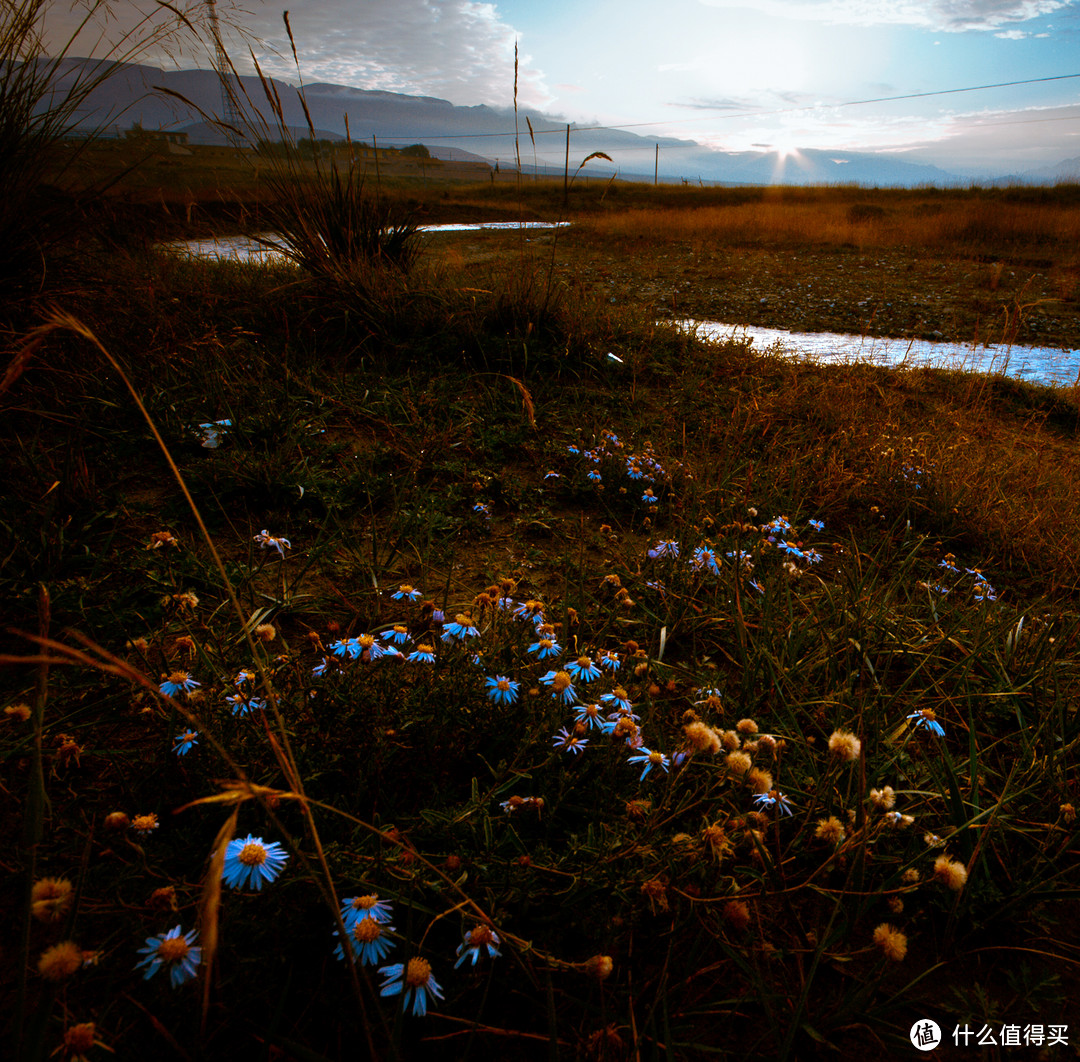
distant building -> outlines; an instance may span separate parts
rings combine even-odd
[[[124,138],[129,141],[135,141],[139,143],[170,145],[181,147],[188,147],[188,133],[184,132],[164,130],[146,130],[138,124],[124,131]]]

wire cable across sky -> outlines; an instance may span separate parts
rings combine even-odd
[[[642,128],[729,120],[742,118],[769,117],[779,115],[895,102],[1061,81],[1080,78],[1080,72],[979,85],[844,101],[836,103],[821,103],[766,110],[729,111],[725,113],[711,116],[607,125],[594,125],[580,126],[570,123],[574,132],[619,131]],[[464,133],[460,134],[426,134],[409,137],[385,136],[382,140],[414,140],[418,139],[445,140],[477,139],[520,135],[520,131],[508,130],[503,132]],[[555,129],[532,130],[533,135],[563,135],[565,129],[561,126]],[[1031,119],[1030,121],[1065,120],[1059,119]],[[1018,120],[1015,125],[1025,120]]]

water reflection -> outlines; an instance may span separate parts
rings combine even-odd
[[[200,258],[257,262],[285,261],[287,256],[262,242],[258,237],[230,236],[170,242],[162,245],[164,249]],[[568,222],[547,222],[530,221],[520,222],[451,223],[419,226],[419,231],[426,233],[519,230],[542,230],[565,226]],[[261,236],[262,240],[274,240],[273,234],[268,233]]]
[[[866,362],[886,366],[926,366],[971,372],[1000,374],[1034,383],[1072,387],[1080,381],[1080,351],[1013,345],[982,345],[872,337],[832,333],[795,333],[784,330],[736,325],[712,321],[680,320],[676,325],[707,339],[751,339],[757,349],[776,348],[786,354],[824,363]]]

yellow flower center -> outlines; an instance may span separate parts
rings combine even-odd
[[[558,691],[563,691],[572,685],[572,679],[569,673],[564,670],[560,670],[554,677],[553,682],[554,689]]]
[[[496,688],[502,691],[509,691],[511,688],[510,682],[507,678],[503,678],[496,683]]]
[[[157,952],[159,958],[166,963],[175,962],[186,958],[189,952],[189,946],[184,936],[180,935],[162,940],[158,947]]]
[[[91,1022],[74,1025],[66,1030],[64,1036],[64,1044],[72,1054],[85,1054],[94,1046],[95,1024]]]
[[[661,764],[663,760],[663,754],[657,751],[652,751],[649,755],[649,759],[652,764]]]
[[[358,922],[353,930],[353,934],[359,943],[369,943],[377,939],[382,934],[382,928],[372,917],[368,916]]]
[[[426,985],[430,979],[431,973],[430,964],[422,958],[416,957],[408,961],[405,976],[405,983],[410,987],[414,988]]]
[[[260,844],[253,842],[249,842],[243,847],[238,856],[239,861],[248,866],[257,866],[263,864],[267,858],[267,853],[265,848]]]
[[[468,935],[468,943],[470,947],[479,947],[491,944],[495,941],[492,930],[488,926],[480,925],[473,928]]]
[[[363,649],[370,649],[374,643],[374,637],[369,635],[365,634],[358,637],[358,645]]]
[[[378,895],[370,894],[368,895],[353,898],[352,905],[354,909],[370,910],[378,901]]]
[[[592,668],[592,659],[585,655],[578,657],[577,663],[579,667],[587,670]]]
[[[169,675],[168,680],[171,683],[182,685],[188,681],[190,677],[187,672],[179,671],[174,671]]]

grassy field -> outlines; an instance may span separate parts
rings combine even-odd
[[[905,291],[924,283],[927,261],[980,274],[952,300],[954,329],[1026,303],[1025,268],[1055,284],[1061,334],[1075,326],[1076,190],[929,191],[573,188],[564,212],[561,185],[423,186],[388,178],[379,195],[347,173],[233,198],[209,181],[191,211],[118,190],[85,213],[68,197],[39,260],[8,260],[0,412],[1,761],[7,799],[0,1013],[18,1057],[346,1058],[814,1059],[853,1054],[907,1059],[913,1022],[936,1020],[954,1057],[953,1029],[1018,1029],[1009,1058],[1069,1057],[1077,1040],[1077,720],[1080,461],[1077,392],[955,373],[809,365],[733,342],[705,346],[659,321],[655,303],[693,297],[655,263],[696,256],[695,271],[751,262],[770,289],[855,275],[859,256],[888,256]],[[295,232],[299,262],[260,267],[182,259],[156,249],[158,237],[241,225]],[[409,219],[570,216],[577,225],[559,236],[415,239]],[[854,307],[869,278],[833,289]],[[1047,1045],[1050,1026],[1066,1026],[1067,1048]]]

